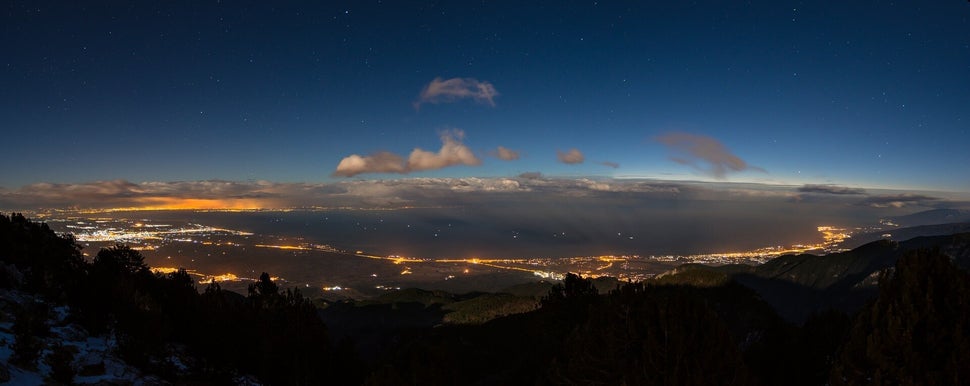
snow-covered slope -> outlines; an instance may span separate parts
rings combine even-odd
[[[17,310],[33,303],[39,304],[43,307],[43,299],[15,290],[0,289],[0,382],[15,385],[36,385],[47,384],[52,378],[52,369],[48,362],[58,345],[66,349],[61,351],[74,352],[70,366],[76,372],[72,382],[79,384],[115,383],[128,384],[164,384],[164,381],[155,377],[145,376],[135,368],[127,364],[111,353],[116,342],[112,336],[91,336],[79,326],[68,322],[69,309],[65,306],[49,307],[46,323],[50,330],[47,337],[38,337],[40,344],[40,355],[33,368],[23,368],[12,363],[16,338],[14,331]]]

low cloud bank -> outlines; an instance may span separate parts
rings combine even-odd
[[[876,208],[900,208],[910,206],[918,206],[931,207],[936,205],[942,198],[929,196],[921,194],[901,193],[903,194],[885,195],[878,195],[870,196],[859,202],[859,205],[868,206]]]
[[[970,208],[968,200],[957,197],[945,198],[912,192],[890,191],[878,195],[822,194],[807,194],[796,188],[768,185],[601,178],[560,178],[545,176],[538,172],[526,172],[514,177],[475,178],[412,178],[373,180],[347,180],[323,183],[279,183],[264,181],[211,181],[136,182],[118,180],[71,184],[37,183],[14,189],[0,189],[0,212],[48,209],[124,209],[128,210],[205,209],[350,208],[377,209],[411,207],[494,207],[488,203],[511,204],[534,204],[574,203],[577,198],[592,206],[630,208],[675,200],[685,202],[772,202],[778,205],[794,205],[785,210],[823,209],[832,213],[843,212],[850,206],[869,208],[898,216],[900,208]],[[757,215],[770,215],[774,212],[766,212]]]
[[[859,188],[853,188],[835,185],[825,185],[807,184],[797,188],[798,192],[805,193],[827,194],[836,195],[859,195],[866,194],[866,190]]]

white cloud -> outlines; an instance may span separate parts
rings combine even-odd
[[[381,152],[366,156],[353,154],[342,159],[332,175],[342,177],[351,177],[359,174],[370,173],[390,173],[405,174],[415,171],[431,170],[458,165],[476,166],[481,164],[481,160],[475,156],[474,152],[461,142],[465,134],[460,130],[452,130],[441,133],[442,146],[436,153],[418,148],[413,149],[406,161],[401,156],[388,152]]]
[[[397,173],[404,174],[408,172],[402,157],[389,152],[380,152],[367,156],[362,156],[353,154],[342,159],[339,163],[332,176],[350,177],[364,173]]]
[[[426,151],[419,148],[415,148],[410,155],[407,162],[407,171],[433,170],[456,165],[463,165],[476,166],[481,164],[481,160],[477,158],[471,150],[461,142],[465,134],[460,130],[451,130],[441,134],[442,147],[437,153]]]

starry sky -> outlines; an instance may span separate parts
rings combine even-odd
[[[0,128],[5,149],[0,154],[0,187],[10,190],[37,183],[76,184],[98,181],[258,181],[318,183],[422,177],[510,177],[522,175],[734,182],[970,192],[970,3],[965,1],[823,2],[758,1],[570,2],[395,2],[391,1],[305,2],[60,2],[6,1],[0,10]]]

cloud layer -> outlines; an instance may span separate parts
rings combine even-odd
[[[28,185],[16,190],[0,190],[0,210],[32,210],[44,208],[79,209],[159,210],[168,209],[247,209],[270,208],[393,208],[405,206],[449,206],[471,204],[497,199],[509,199],[508,194],[522,194],[518,198],[528,202],[559,198],[563,199],[608,194],[657,194],[667,198],[670,194],[696,196],[705,190],[667,182],[579,178],[575,179],[548,178],[537,172],[529,172],[513,178],[418,178],[375,180],[348,180],[330,183],[276,183],[264,181],[249,181],[239,182],[214,180],[204,181],[148,182],[137,183],[124,180],[100,181],[77,184],[56,184],[44,183]],[[497,191],[506,195],[493,196]]]
[[[941,199],[939,198],[920,194],[903,193],[901,194],[868,196],[858,204],[877,208],[900,208],[913,205],[920,206],[924,206],[928,207],[933,205]]]
[[[435,104],[452,102],[463,99],[471,99],[478,103],[485,104],[495,107],[495,99],[499,94],[493,85],[486,81],[479,81],[473,78],[453,78],[444,80],[437,76],[422,90],[417,101],[414,102],[414,106],[417,110],[422,105],[428,103]]]
[[[150,182],[136,183],[124,180],[112,180],[73,184],[39,183],[28,185],[13,191],[0,191],[0,204],[9,208],[33,209],[40,208],[131,208],[154,209],[246,209],[272,207],[286,204],[281,199],[281,184],[263,181],[249,182],[238,182],[215,180],[183,182]]]
[[[797,189],[798,192],[805,193],[827,194],[838,195],[859,195],[866,194],[866,190],[859,188],[852,188],[835,185],[827,185],[805,184]]]
[[[732,201],[789,203],[815,214],[822,209],[832,213],[852,212],[845,209],[847,205],[893,211],[903,207],[952,208],[970,208],[970,202],[930,196],[917,193],[897,191],[876,195],[807,194],[788,187],[766,185],[599,178],[559,178],[543,176],[540,172],[527,172],[511,178],[417,178],[374,180],[346,180],[328,183],[277,183],[265,181],[220,181],[132,182],[124,180],[103,181],[75,184],[59,184],[43,183],[28,185],[15,190],[0,189],[0,211],[35,210],[44,208],[75,209],[241,209],[274,208],[381,208],[464,206],[488,205],[498,201],[522,204],[564,202],[577,198],[589,198],[597,205],[613,204],[625,209],[634,202],[646,203],[650,200],[691,200],[695,202],[713,202]],[[784,207],[791,211],[797,207]]]
[[[557,158],[559,162],[567,164],[579,164],[584,162],[585,158],[583,154],[577,148],[573,148],[565,152],[561,151],[557,151]]]
[[[665,145],[677,154],[670,157],[672,161],[692,167],[717,179],[724,180],[729,172],[737,172],[747,170],[766,171],[762,168],[750,165],[740,158],[729,151],[722,143],[711,137],[678,132],[673,132],[656,137],[655,140]]]
[[[405,174],[416,171],[440,169],[448,166],[463,165],[476,166],[481,164],[481,160],[466,146],[461,142],[464,136],[462,130],[452,130],[441,133],[442,146],[436,153],[418,148],[413,149],[406,161],[401,156],[388,152],[380,152],[367,156],[353,154],[342,159],[332,175],[340,177],[351,177],[359,174],[370,173],[390,173]]]

